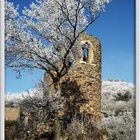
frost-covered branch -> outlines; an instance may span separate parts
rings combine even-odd
[[[5,40],[6,48],[6,65],[12,67],[14,70],[19,71],[26,68],[32,68],[30,69],[36,68],[41,69],[47,72],[50,76],[54,75],[52,79],[58,79],[58,81],[66,74],[71,67],[75,60],[75,54],[78,53],[76,50],[80,36],[84,32],[86,31],[88,27],[96,21],[102,11],[104,11],[105,5],[111,1],[109,0],[49,0],[37,0],[31,3],[29,8],[24,8],[23,12],[23,16],[18,15],[18,7],[16,7],[11,3],[6,1],[5,5],[6,5],[5,12],[6,36]]]

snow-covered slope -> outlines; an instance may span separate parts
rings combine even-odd
[[[112,81],[108,81],[110,80],[106,81],[103,81],[102,84],[102,94],[107,95],[105,96],[111,97],[115,94],[119,93],[123,93],[122,94],[126,92],[126,91],[130,92],[133,96],[134,94],[134,84],[123,81],[116,80]]]
[[[135,136],[135,113],[135,87],[133,84],[122,81],[103,81],[102,84],[102,121],[109,133],[110,137],[111,140],[134,140]]]
[[[10,92],[6,93],[5,98],[5,102],[6,106],[8,104],[15,104],[20,103],[24,100],[22,99],[25,99],[26,96],[28,96],[32,97],[36,95],[35,92],[36,94],[36,89],[31,89],[33,90],[24,91],[26,92],[14,93]]]
[[[132,105],[132,101],[134,105],[135,91],[135,87],[132,83],[128,83],[123,81],[103,81],[102,84],[102,109],[103,111],[108,110],[108,109],[112,111],[116,111],[116,110],[121,108],[121,107],[123,108],[129,105]]]
[[[103,94],[102,98],[108,100],[106,99],[110,99],[114,98],[115,94],[119,93],[123,93],[122,94],[126,92],[127,91],[131,93],[133,96],[134,94],[134,85],[132,83],[128,83],[123,81],[116,80],[118,81],[113,80],[115,81],[106,80],[108,81],[103,81],[102,84],[102,96]],[[19,93],[12,93],[10,92],[6,93],[5,98],[5,102],[7,103],[9,102],[18,103],[22,101],[24,97],[28,95],[30,91],[30,95],[33,96],[34,96],[34,94],[36,90],[34,88],[33,90],[29,90],[27,93],[27,91]]]

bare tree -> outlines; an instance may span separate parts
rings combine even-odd
[[[51,96],[50,97],[48,93],[46,96],[43,96],[44,88],[40,87],[41,88],[36,88],[36,90],[32,96],[31,95],[29,91],[28,94],[29,95],[26,95],[20,105],[21,105],[21,115],[19,125],[19,129],[17,135],[18,133],[18,138],[23,137],[26,139],[41,138],[42,135],[47,135],[45,136],[52,135],[53,135],[56,130],[55,127],[55,122],[56,120],[59,121],[62,119],[60,115],[59,114],[60,110],[64,109],[63,108],[62,104],[64,103],[63,98],[60,98],[60,96],[55,96],[55,94],[54,94]]]
[[[66,74],[74,62],[75,58],[75,53],[78,53],[77,48],[77,43],[79,38],[82,33],[86,31],[89,26],[94,23],[104,9],[105,8],[105,4],[110,2],[110,0],[36,0],[36,2],[31,4],[29,8],[24,8],[23,12],[23,16],[20,16],[17,11],[19,9],[14,7],[10,2],[6,2],[6,17],[5,15],[6,23],[6,65],[13,68],[19,75],[21,70],[26,69],[33,69],[35,68],[43,70],[50,75],[53,81],[56,91],[59,87],[59,82],[61,78]]]
[[[105,129],[99,123],[97,124],[90,115],[83,113],[78,112],[78,109],[74,112],[67,112],[67,114],[64,113],[65,108],[67,105],[67,97],[60,98],[60,96],[55,96],[57,95],[52,93],[50,97],[48,93],[44,98],[43,93],[44,85],[43,88],[37,88],[33,95],[31,96],[29,91],[29,95],[25,97],[21,104],[21,118],[20,120],[18,138],[24,137],[24,139],[34,139],[38,138],[39,139],[43,137],[48,138],[51,136],[51,139],[56,139],[56,135],[55,135],[58,130],[60,134],[58,139],[61,140],[59,139],[66,140],[64,139],[76,140],[80,139],[81,140],[102,140],[103,136],[107,135],[107,133]],[[71,108],[69,106],[69,111],[73,108],[77,108],[75,103]],[[58,123],[59,121],[59,125],[58,127]]]

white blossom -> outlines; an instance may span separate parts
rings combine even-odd
[[[6,1],[5,4],[6,6],[5,11],[6,37],[5,35],[6,53],[6,65],[12,68],[19,73],[22,70],[29,68],[29,69],[36,68],[44,70],[55,77],[52,79],[61,78],[68,71],[74,61],[76,51],[78,38],[97,18],[104,9],[106,4],[110,2],[110,0],[37,0],[31,3],[29,8],[24,7],[23,12],[23,16],[18,14],[18,7],[16,7],[11,3]],[[56,75],[51,73],[52,70],[55,71]]]

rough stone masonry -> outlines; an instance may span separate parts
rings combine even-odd
[[[61,89],[63,94],[68,96],[69,98],[69,102],[67,103],[71,104],[71,107],[75,105],[77,101],[78,103],[79,101],[79,107],[77,107],[77,111],[79,111],[87,114],[93,117],[95,121],[100,121],[101,117],[101,44],[99,40],[97,38],[90,35],[84,33],[80,38],[77,48],[78,50],[77,56],[75,56],[75,63],[74,65],[64,77],[62,77],[61,82]],[[48,83],[50,78],[46,73],[45,76],[45,82]],[[67,111],[70,111],[70,108],[67,108]]]

